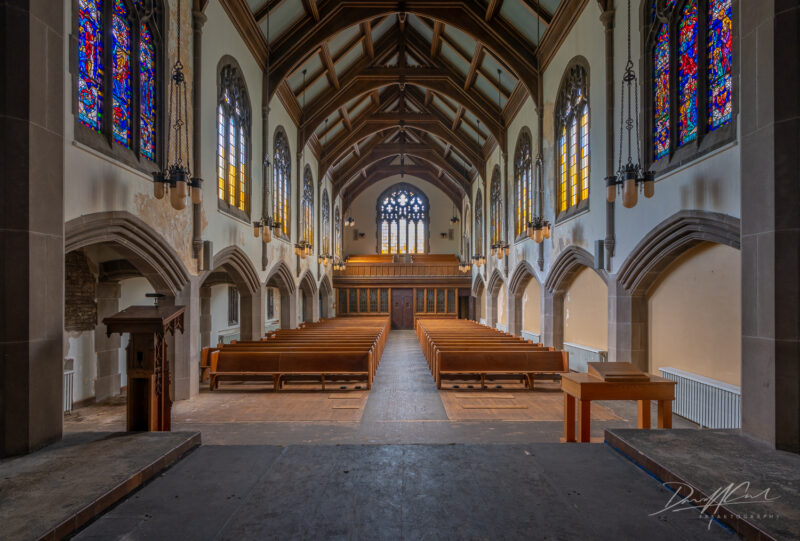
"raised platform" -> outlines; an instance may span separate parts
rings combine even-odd
[[[655,430],[611,429],[605,431],[605,442],[651,474],[676,493],[662,512],[667,515],[675,512],[707,515],[707,521],[712,515],[747,539],[800,540],[800,455],[775,450],[743,435],[737,430]]]
[[[200,433],[193,432],[104,433],[67,434],[62,441],[32,454],[0,462],[0,519],[3,539],[61,539],[74,532],[171,465],[188,452],[200,444]]]

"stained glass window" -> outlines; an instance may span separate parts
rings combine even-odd
[[[691,0],[683,9],[679,31],[679,61],[678,80],[679,102],[678,134],[681,145],[696,139],[697,135],[697,47],[698,13],[696,0]]]
[[[556,127],[559,137],[556,150],[557,154],[559,198],[559,212],[565,212],[587,200],[589,195],[589,168],[590,162],[589,129],[588,80],[585,67],[575,64],[566,70],[556,104]]]
[[[334,253],[335,257],[340,258],[342,257],[342,252],[341,241],[342,243],[341,218],[340,211],[338,205],[334,208]]]
[[[131,28],[128,18],[128,9],[122,0],[114,0],[112,24],[112,99],[113,121],[113,133],[115,141],[124,146],[131,148],[131,102],[132,98],[131,79]]]
[[[670,101],[669,90],[670,68],[669,35],[668,24],[662,24],[657,37],[654,53],[654,156],[656,160],[668,155],[670,148]]]
[[[492,244],[496,244],[502,240],[503,224],[503,204],[501,182],[501,173],[498,166],[494,170],[490,187],[490,220],[491,240]]]
[[[516,208],[515,219],[515,231],[517,236],[524,234],[527,229],[527,224],[533,219],[532,209],[533,187],[532,162],[532,150],[531,137],[529,131],[523,131],[518,140],[515,158],[515,204]]]
[[[477,255],[483,255],[483,198],[481,190],[479,188],[476,195],[475,204],[475,251]]]
[[[287,139],[284,131],[282,129],[277,131],[275,138],[274,149],[274,166],[272,191],[273,205],[273,216],[276,221],[280,222],[279,232],[288,239],[290,232],[290,199],[291,167],[291,156]]]
[[[78,62],[79,66],[78,89],[78,119],[85,125],[99,132],[102,128],[104,75],[103,64],[102,17],[103,9],[102,0],[78,0]]]
[[[709,113],[709,129],[713,130],[729,122],[732,118],[732,41],[733,37],[732,24],[732,0],[709,0],[708,35],[708,91]]]
[[[395,185],[384,191],[378,199],[377,208],[377,222],[381,253],[425,253],[425,233],[428,217],[428,201],[426,196],[417,188],[409,184],[401,183]]]
[[[140,24],[140,31],[139,65],[140,79],[140,153],[148,159],[153,160],[155,155],[156,111],[156,82],[155,69],[156,61],[155,48],[152,35],[149,28],[146,24]]]
[[[221,68],[219,76],[219,87],[217,143],[218,151],[218,196],[228,209],[249,213],[250,105],[244,82],[238,68],[230,64]]]
[[[321,254],[326,255],[330,254],[330,204],[327,189],[323,189],[320,208],[321,208],[320,230],[321,238]]]
[[[313,227],[314,205],[313,180],[310,167],[306,167],[304,175],[301,205],[301,227],[302,239],[313,245],[314,241],[314,231]]]

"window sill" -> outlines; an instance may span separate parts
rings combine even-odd
[[[218,211],[222,214],[235,220],[240,222],[249,227],[253,227],[249,219],[249,214],[237,208],[231,206],[225,201],[218,199]]]
[[[555,224],[556,227],[585,214],[589,212],[590,209],[587,198],[576,205],[567,210],[562,212],[556,217]]]
[[[682,147],[671,155],[649,165],[656,174],[656,182],[674,175],[727,150],[736,146],[739,143],[735,137],[714,138],[712,139],[707,136],[702,143],[691,142],[688,146]]]
[[[158,165],[146,158],[140,157],[132,150],[124,147],[110,140],[106,136],[91,129],[76,121],[74,132],[74,142],[98,155],[111,163],[133,171],[152,181],[152,173],[158,170]]]

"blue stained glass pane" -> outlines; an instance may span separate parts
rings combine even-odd
[[[669,56],[669,32],[667,24],[663,24],[657,36],[654,52],[654,155],[656,160],[668,155],[670,148],[670,128],[669,124],[670,112],[669,85],[670,60]]]
[[[697,121],[698,117],[697,106],[697,52],[698,12],[696,0],[692,0],[684,7],[679,28],[679,42],[678,57],[679,65],[678,80],[679,106],[678,133],[680,144],[685,144],[697,138]]]
[[[120,144],[129,148],[131,144],[131,64],[130,60],[131,44],[131,29],[127,18],[128,12],[127,8],[122,0],[114,0],[112,24],[112,97],[113,119],[113,132],[114,140]]]
[[[709,129],[714,130],[727,123],[732,119],[732,0],[709,0],[709,6],[708,55]]]
[[[156,120],[155,52],[152,35],[147,25],[142,24],[140,28],[140,102],[140,148],[141,154],[150,160],[154,160],[155,150]]]
[[[78,88],[78,117],[80,122],[97,131],[101,131],[102,127],[103,99],[103,77],[102,6],[102,0],[78,0],[78,62],[79,67]]]

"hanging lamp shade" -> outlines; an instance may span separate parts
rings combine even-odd
[[[606,177],[607,195],[607,201],[611,203],[615,202],[617,195],[617,176],[610,176]]]
[[[176,210],[182,210],[186,208],[186,182],[178,182],[175,187],[172,187],[169,192],[171,206]]]
[[[202,203],[202,179],[198,178],[192,178],[190,183],[191,187],[191,194],[192,204],[198,205]]]
[[[546,223],[543,228],[543,235],[544,239],[550,239],[551,235],[551,228],[549,223]]]
[[[635,179],[628,178],[623,182],[623,186],[622,203],[625,208],[632,208],[637,204],[638,200],[638,193]]]
[[[539,227],[541,228],[536,228],[534,231],[534,235],[533,240],[538,244],[540,244],[544,239],[544,233],[543,228]]]

